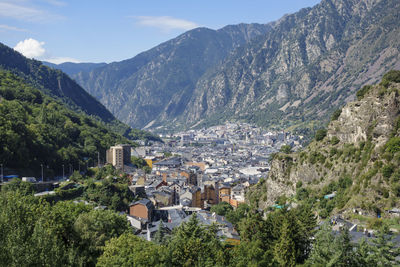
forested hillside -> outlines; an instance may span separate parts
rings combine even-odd
[[[312,203],[321,218],[325,218],[336,213],[343,213],[351,217],[353,208],[372,218],[400,206],[400,71],[391,71],[384,75],[381,83],[373,86],[369,85],[363,87],[357,93],[357,101],[349,103],[341,109],[335,112],[327,129],[322,129],[318,131],[313,142],[303,151],[296,153],[278,153],[271,162],[271,170],[267,178],[255,186],[248,194],[250,201],[259,207],[264,208],[271,206],[278,202],[283,203],[287,201],[304,202]],[[324,197],[333,193],[332,199]]]
[[[23,78],[25,82],[29,83],[34,87],[53,97],[55,97],[73,109],[83,111],[89,115],[95,116],[97,117],[106,123],[112,123],[116,120],[112,114],[101,104],[93,97],[80,87],[76,82],[71,79],[64,73],[58,70],[53,69],[43,65],[40,61],[29,59],[12,49],[0,43],[0,66],[5,70],[10,71]]]
[[[105,159],[105,151],[108,147],[117,143],[130,143],[130,141],[121,135],[112,131],[109,127],[84,113],[71,110],[59,100],[51,97],[34,88],[12,72],[0,70],[0,148],[0,161],[4,167],[15,169],[38,175],[42,163],[46,170],[49,174],[61,173],[63,163],[68,168],[71,164],[76,170],[79,165],[86,166],[88,159],[93,165],[93,159],[97,159],[97,152],[101,153],[101,158]]]

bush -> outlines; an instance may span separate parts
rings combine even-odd
[[[338,144],[340,141],[338,137],[334,136],[331,138],[331,144],[334,145]]]
[[[357,100],[361,100],[365,95],[372,87],[371,85],[367,85],[363,86],[358,92],[357,90],[356,97],[357,95]]]
[[[333,121],[338,120],[339,116],[340,116],[342,111],[341,109],[338,109],[334,111],[331,117],[331,121]]]
[[[320,141],[324,139],[327,134],[327,130],[325,129],[320,129],[316,131],[315,137],[316,141]]]
[[[288,154],[292,152],[292,147],[289,145],[283,145],[280,149],[280,151],[286,154]]]
[[[330,151],[329,155],[330,153],[330,157],[332,157],[338,153],[338,150],[335,148],[331,148]]]
[[[388,165],[383,166],[381,170],[382,174],[384,178],[389,179],[394,171],[394,166],[392,164],[388,164]]]
[[[400,151],[400,137],[391,137],[387,143],[386,143],[385,147],[385,151],[389,152],[393,154],[399,151]]]
[[[391,70],[383,76],[382,80],[381,85],[387,88],[389,86],[390,82],[399,83],[400,83],[400,71],[396,70]]]
[[[303,188],[298,188],[296,191],[296,199],[300,201],[303,200],[308,199],[309,195],[309,193],[307,189]]]
[[[227,213],[233,210],[232,206],[228,203],[226,202],[222,202],[216,205],[213,205],[210,210],[211,212],[215,212],[217,214],[221,216],[225,216]]]
[[[396,183],[397,184],[392,185],[391,190],[393,194],[397,197],[400,197],[400,185]]]

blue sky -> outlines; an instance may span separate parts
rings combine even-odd
[[[29,57],[59,63],[64,61],[83,62],[111,62],[130,58],[163,42],[173,38],[186,31],[196,27],[205,27],[217,29],[230,24],[247,23],[267,23],[278,19],[288,13],[293,13],[305,7],[312,7],[321,0],[224,0],[203,0],[199,1],[189,0],[64,0],[0,0],[0,42],[14,48]]]

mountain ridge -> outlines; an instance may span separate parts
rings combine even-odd
[[[92,70],[106,65],[108,63],[92,63],[88,62],[82,63],[66,62],[58,64],[53,63],[45,61],[42,61],[43,64],[54,69],[58,69],[69,75],[70,77],[78,73],[83,71],[87,72]]]
[[[240,24],[233,26],[227,26],[218,30],[213,30],[205,28],[196,28],[134,57],[120,62],[111,63],[106,66],[96,69],[89,73],[80,73],[73,76],[84,88],[108,107],[118,117],[131,125],[143,127],[158,116],[166,113],[176,115],[181,113],[198,79],[205,71],[221,62],[234,49],[258,35],[269,30],[272,26],[257,24]]]
[[[89,72],[82,72],[73,76],[79,83],[113,112],[118,118],[132,126],[147,127],[160,132],[167,132],[194,127],[205,127],[230,120],[247,121],[263,126],[295,130],[318,128],[325,124],[333,111],[353,99],[358,87],[378,81],[387,70],[400,68],[400,29],[399,25],[400,3],[394,0],[324,0],[312,8],[306,8],[268,24],[244,24],[228,26],[216,31],[200,28],[188,32],[125,61],[113,63]]]
[[[107,109],[92,96],[88,93],[67,75],[59,70],[55,70],[42,64],[40,61],[26,58],[20,53],[5,45],[0,43],[0,66],[4,69],[15,73],[44,92],[60,99],[60,100],[74,109],[83,111],[90,115],[96,116],[105,122],[110,123],[116,119]]]

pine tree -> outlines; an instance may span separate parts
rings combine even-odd
[[[326,266],[329,260],[335,252],[334,243],[335,238],[332,233],[332,229],[329,224],[326,223],[321,226],[321,228],[315,236],[315,241],[309,258],[307,264],[311,266]]]
[[[167,238],[167,232],[164,225],[162,221],[160,221],[159,227],[156,233],[155,234],[154,238],[154,242],[161,245],[165,245]]]
[[[274,255],[277,262],[282,266],[295,266],[296,264],[296,259],[295,255],[296,253],[295,248],[295,244],[293,240],[293,234],[288,221],[286,218],[283,222],[281,229],[281,234],[279,239],[275,246],[274,251]]]
[[[400,263],[396,258],[400,255],[400,249],[395,247],[394,243],[390,241],[393,239],[393,235],[391,235],[388,225],[383,225],[376,234],[376,238],[372,240],[373,244],[374,255],[378,265],[381,266],[393,266]]]

